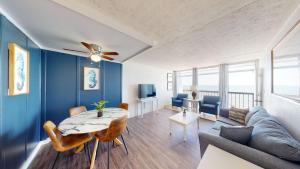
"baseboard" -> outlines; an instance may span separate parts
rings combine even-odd
[[[44,140],[39,142],[32,152],[27,159],[21,166],[20,169],[27,169],[33,160],[36,156],[42,146],[42,145],[46,144],[50,142],[50,139],[48,138]]]

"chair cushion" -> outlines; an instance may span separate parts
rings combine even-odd
[[[248,127],[242,126],[231,126],[229,127],[221,126],[220,136],[235,142],[245,145],[248,143],[251,138],[251,135],[253,130],[253,126]]]
[[[188,94],[178,94],[177,97],[177,99],[181,99],[189,97],[188,96]]]
[[[211,108],[214,109],[215,107],[215,105],[209,104],[202,104],[201,107]]]
[[[62,149],[60,150],[56,150],[62,152],[67,151],[71,149],[75,148],[81,145],[86,143],[87,142],[92,140],[94,138],[88,134],[74,134],[70,135],[64,136],[60,139],[60,141],[62,145]]]
[[[281,125],[275,118],[271,117],[266,117],[265,119],[261,120],[254,125],[254,128],[252,133],[252,137],[250,141],[249,146],[253,147],[254,148],[279,157],[280,158],[292,161],[299,162],[300,162],[300,143],[293,138],[284,127],[281,126]]]
[[[182,100],[173,100],[173,102],[180,103],[182,103]]]
[[[247,114],[249,111],[249,109],[240,109],[232,107],[231,109],[230,107],[229,114],[229,119],[236,121],[240,123],[245,124],[245,118]]]
[[[215,105],[220,101],[220,97],[218,96],[204,96],[203,99],[203,103],[206,104],[211,104]]]

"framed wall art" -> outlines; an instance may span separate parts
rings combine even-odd
[[[83,75],[84,79],[83,81],[84,85],[82,86],[84,86],[84,90],[99,90],[100,88],[100,69],[96,68],[86,67],[84,67],[84,77]]]
[[[28,94],[29,92],[29,52],[21,47],[14,43],[10,43],[8,44],[9,56],[9,66],[8,64],[9,70],[9,84],[8,95],[11,96],[17,95]]]

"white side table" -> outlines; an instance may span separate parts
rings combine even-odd
[[[152,111],[154,111],[158,110],[158,98],[156,97],[148,97],[150,98],[145,98],[137,99],[137,106],[136,108],[137,112],[137,116],[143,118],[143,115],[145,111],[144,110],[146,106],[146,103],[151,102],[152,104]],[[156,103],[156,107],[154,110],[154,103]],[[139,104],[140,106],[140,112],[139,109]]]
[[[190,102],[191,106],[191,111],[198,113],[199,111],[199,102],[202,100],[198,99],[186,98],[184,98],[184,101],[189,105]]]

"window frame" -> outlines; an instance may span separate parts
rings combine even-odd
[[[173,74],[171,73],[167,73],[167,91],[169,91],[173,90]],[[172,77],[172,80],[171,80],[168,78]],[[169,89],[169,85],[170,83],[171,87]]]
[[[217,90],[208,90],[211,91],[215,91],[219,92],[220,80],[220,65],[213,65],[215,66],[204,67],[200,67],[196,68],[197,70],[197,87],[198,87],[200,91],[202,91],[200,87],[199,86],[199,75],[217,75],[218,79],[217,88]],[[218,71],[214,72],[200,73],[199,74],[199,70],[203,69],[201,70],[210,69],[215,69]],[[202,90],[205,91],[207,90]]]

